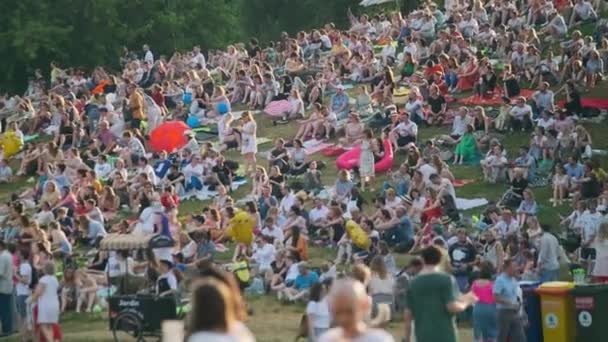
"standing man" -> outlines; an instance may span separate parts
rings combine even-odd
[[[521,304],[519,294],[520,288],[516,277],[518,272],[516,265],[511,260],[507,259],[503,265],[503,272],[497,278],[495,282],[493,291],[498,311],[498,338],[497,342],[525,342],[526,338],[520,313]]]
[[[559,266],[560,246],[558,240],[554,235],[550,233],[550,225],[541,224],[542,233],[539,246],[538,255],[537,268],[539,273],[540,281],[543,282],[555,281],[559,280]]]
[[[127,87],[128,102],[128,106],[130,111],[131,117],[131,129],[140,129],[141,127],[142,120],[144,120],[144,100],[142,95],[137,89],[136,84],[129,84]]]
[[[154,63],[154,58],[153,53],[152,53],[148,44],[144,44],[142,48],[144,52],[144,61],[147,62],[151,68]]]
[[[463,311],[476,302],[477,298],[473,294],[460,295],[456,284],[452,276],[439,270],[439,266],[442,260],[443,254],[436,246],[430,246],[423,250],[421,254],[424,264],[422,271],[415,278],[411,280],[409,288],[406,294],[405,325],[405,342],[410,342],[412,333],[412,320],[415,325],[415,339],[419,342],[457,342],[457,330],[455,324],[454,315]]]
[[[5,337],[11,335],[13,331],[13,321],[12,323],[13,315],[13,303],[12,299],[13,295],[13,274],[14,276],[12,258],[10,253],[7,249],[4,241],[0,239],[0,325],[1,323],[0,337]]]

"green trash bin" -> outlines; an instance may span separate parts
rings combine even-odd
[[[570,291],[574,300],[576,328],[576,341],[585,342],[605,340],[608,333],[608,284],[598,284],[594,285],[578,285]]]

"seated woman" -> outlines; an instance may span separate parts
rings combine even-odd
[[[289,171],[289,163],[290,157],[288,152],[285,146],[285,142],[282,138],[278,138],[280,139],[275,140],[274,147],[270,152],[269,161],[269,168],[277,166],[283,174]]]
[[[497,77],[494,69],[487,58],[483,58],[480,62],[479,71],[479,78],[474,85],[474,89],[475,95],[481,98],[493,95],[495,89],[497,85]]]
[[[293,141],[293,151],[290,152],[291,157],[289,161],[289,173],[293,175],[297,175],[304,174],[307,170],[309,162],[307,160],[307,155],[306,151],[303,147],[302,141],[298,139]]]
[[[367,86],[363,85],[358,87],[355,105],[355,109],[360,115],[365,117],[373,114],[372,102],[372,98],[368,92]]]
[[[313,107],[313,111],[307,119],[299,120],[297,122],[299,126],[298,132],[295,134],[294,140],[298,139],[305,140],[309,137],[315,138],[315,134],[313,134],[317,125],[322,124],[323,120],[323,114],[321,113],[322,109],[322,105],[318,103],[314,103]]]
[[[494,145],[488,153],[485,159],[480,162],[484,176],[485,180],[491,183],[499,182],[505,179],[507,171],[508,161],[504,154],[502,146],[499,144]]]
[[[526,221],[528,217],[532,216],[536,216],[538,209],[534,196],[532,192],[528,187],[523,192],[523,198],[519,205],[517,212],[517,216],[518,224],[521,228]]]
[[[456,88],[458,92],[461,92],[469,90],[473,88],[475,83],[479,78],[479,68],[477,64],[477,59],[472,55],[467,55],[464,62],[461,66],[460,71],[458,75],[458,82]]]
[[[384,71],[384,75],[382,79],[376,86],[371,96],[372,98],[377,100],[379,104],[380,103],[385,103],[387,99],[392,103],[392,97],[395,86],[395,82],[394,77],[392,70],[389,66],[385,66]]]
[[[344,129],[345,136],[340,139],[340,144],[344,147],[352,147],[360,143],[363,136],[364,126],[360,119],[360,115],[354,112],[350,112],[348,115],[348,119]]]
[[[403,58],[402,60],[399,64],[398,66],[398,70],[400,70],[400,74],[401,78],[398,82],[402,82],[407,78],[411,77],[414,73],[416,71],[417,65],[418,65],[413,56],[411,52],[406,52],[403,54]]]
[[[601,58],[597,50],[590,51],[590,57],[587,61],[585,66],[587,83],[587,88],[594,88],[598,81],[603,79],[604,69],[604,62]]]
[[[553,206],[562,205],[563,201],[567,196],[570,188],[570,177],[566,173],[566,171],[563,165],[558,164],[555,168],[555,173],[553,176]]]
[[[427,100],[428,108],[426,120],[429,125],[434,125],[441,126],[445,119],[446,111],[447,107],[447,103],[445,99],[441,93],[439,87],[434,84],[430,86],[430,94]]]
[[[241,145],[241,134],[239,129],[231,126],[233,122],[234,118],[231,113],[225,113],[218,121],[218,138],[221,145],[219,149],[220,152],[231,149],[239,149]]]
[[[459,138],[454,153],[454,164],[462,165],[465,161],[470,162],[477,160],[478,156],[478,152],[477,141],[474,134],[474,125],[467,125],[467,131],[463,136]]]
[[[507,98],[511,98],[519,95],[521,91],[518,78],[512,71],[512,66],[508,63],[504,68],[502,75],[503,85],[504,96]]]

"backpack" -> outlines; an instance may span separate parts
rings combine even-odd
[[[31,273],[31,277],[29,287],[31,290],[35,289],[39,281],[39,279],[38,270],[34,267],[32,263],[30,261]]]

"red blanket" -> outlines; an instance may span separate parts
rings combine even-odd
[[[582,107],[601,109],[608,109],[608,99],[598,98],[583,98],[582,97],[581,102]],[[565,100],[562,100],[558,102],[559,107],[564,107],[565,105]]]
[[[495,91],[491,97],[480,97],[475,95],[458,100],[459,103],[467,105],[495,106],[501,105],[502,101],[503,91]],[[534,90],[526,89],[522,89],[519,96],[523,96],[528,99],[534,92]]]

